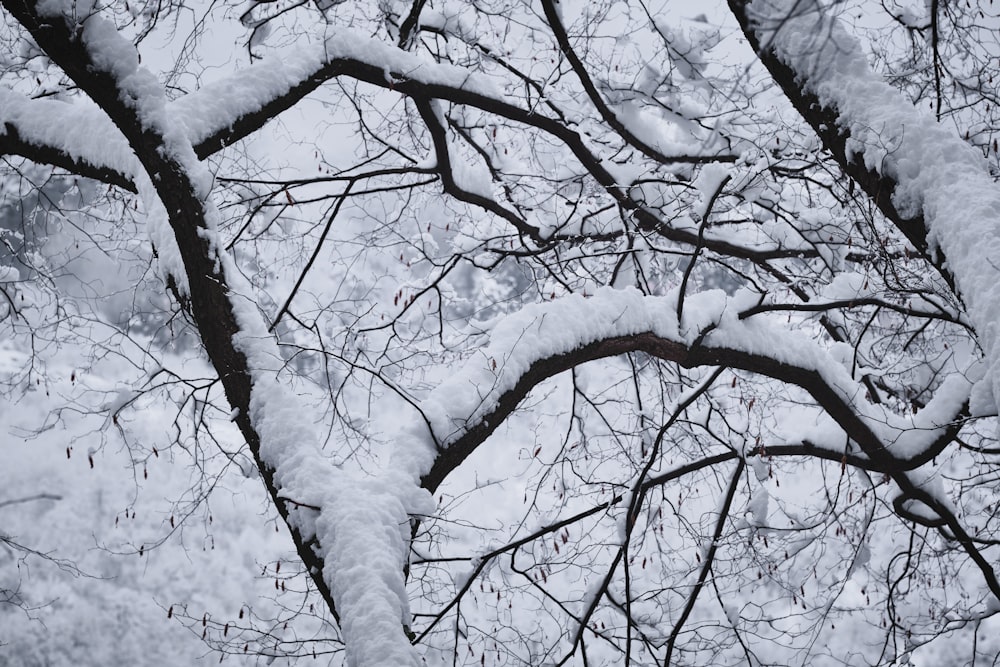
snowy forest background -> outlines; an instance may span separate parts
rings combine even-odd
[[[0,664],[21,666],[246,664],[417,665],[994,665],[1000,658],[1000,454],[996,420],[1000,381],[999,9],[991,2],[762,0],[721,2],[528,0],[282,0],[259,2],[1,0],[0,74]]]

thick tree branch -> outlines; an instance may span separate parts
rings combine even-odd
[[[436,99],[468,106],[547,133],[565,145],[580,163],[623,209],[635,217],[640,227],[673,241],[694,245],[699,241],[695,230],[665,224],[656,214],[631,198],[626,191],[630,183],[622,183],[603,165],[603,158],[594,154],[582,136],[562,119],[549,117],[509,102],[486,80],[452,66],[430,64],[392,46],[372,39],[360,41],[355,35],[338,34],[328,40],[326,50],[303,61],[282,65],[274,59],[255,65],[255,77],[243,74],[212,83],[172,104],[172,111],[187,117],[203,116],[216,119],[193,131],[192,141],[198,156],[202,159],[258,130],[272,118],[293,106],[329,80],[342,76],[400,93],[414,99],[425,118],[429,101]],[[713,252],[756,261],[784,258],[799,258],[812,250],[800,248],[746,248],[723,239],[705,236],[703,246]],[[454,183],[444,176],[446,188],[461,199],[480,206],[505,219],[540,245],[553,241],[496,203],[454,187]],[[277,78],[278,71],[293,82],[275,86],[267,95],[255,90],[252,94],[242,94],[242,88],[262,79]],[[725,161],[731,157],[707,155],[697,160],[706,162]],[[434,133],[436,123],[432,121],[427,125]],[[667,156],[660,156],[668,163],[672,160]]]
[[[235,421],[253,453],[265,484],[279,512],[286,521],[292,508],[282,497],[274,481],[274,469],[260,457],[261,440],[250,419],[251,378],[245,355],[235,346],[234,335],[240,331],[229,295],[229,281],[207,235],[206,210],[187,171],[168,148],[164,137],[150,124],[144,122],[136,107],[125,100],[135,100],[105,64],[96,62],[87,44],[89,26],[86,19],[79,25],[70,25],[64,16],[43,16],[33,0],[2,0],[3,7],[29,31],[36,42],[93,101],[104,110],[126,138],[146,171],[151,175],[155,189],[167,210],[187,274],[191,311],[207,353],[218,373],[228,400],[237,411]],[[311,541],[298,532],[293,523],[289,523],[298,553],[327,604],[334,610],[332,594],[323,576],[323,564]]]
[[[431,469],[422,478],[422,485],[432,491],[500,426],[532,389],[546,379],[590,361],[638,351],[689,368],[704,366],[723,366],[752,372],[800,387],[809,393],[861,448],[875,466],[882,470],[904,473],[930,461],[955,439],[960,426],[957,421],[943,428],[938,438],[913,457],[900,458],[892,454],[881,439],[858,413],[856,408],[816,370],[795,366],[776,358],[731,347],[713,346],[710,339],[693,345],[665,338],[653,332],[608,337],[582,346],[568,353],[553,355],[532,363],[518,378],[511,388],[499,396],[490,409],[465,426],[458,437],[444,443]]]
[[[812,128],[844,172],[860,186],[882,212],[904,235],[925,260],[935,267],[950,287],[955,288],[955,279],[940,250],[932,253],[928,239],[928,229],[921,210],[901,212],[893,201],[893,196],[900,185],[889,170],[872,166],[871,157],[853,147],[848,151],[848,144],[851,138],[850,130],[840,121],[841,109],[823,102],[816,93],[803,83],[807,74],[796,69],[777,54],[771,41],[762,42],[757,19],[752,12],[753,0],[729,0],[729,5],[751,47],[795,108]],[[815,11],[810,3],[801,3],[797,11]],[[829,34],[814,35],[817,40],[831,39]]]
[[[71,173],[119,187],[136,194],[138,189],[131,178],[122,172],[109,166],[97,164],[85,159],[72,156],[52,146],[39,143],[23,138],[16,125],[10,121],[4,124],[4,133],[0,135],[0,155],[17,155],[40,164],[47,164],[61,168]]]
[[[691,343],[680,337],[674,338],[653,330],[622,332],[579,343],[571,351],[545,354],[532,360],[506,358],[505,363],[517,368],[513,377],[497,377],[494,382],[505,389],[495,396],[480,386],[481,405],[470,405],[474,410],[451,438],[434,438],[441,443],[428,471],[421,478],[422,486],[432,491],[500,426],[534,387],[546,379],[588,361],[639,351],[687,368],[699,366],[723,366],[752,372],[804,389],[862,450],[874,466],[885,471],[896,483],[905,499],[923,503],[941,518],[940,527],[950,531],[949,537],[958,541],[980,569],[990,589],[1000,598],[1000,581],[974,541],[951,510],[908,473],[934,459],[957,435],[969,405],[959,405],[950,423],[933,426],[934,439],[900,456],[892,451],[886,436],[873,429],[871,416],[865,414],[846,388],[833,385],[842,382],[829,375],[837,364],[831,359],[819,360],[807,355],[815,366],[799,365],[783,356],[756,351],[752,331],[722,330],[710,324]],[[630,326],[621,322],[635,315],[639,320],[663,319],[664,313],[653,300],[630,301],[626,292],[606,293],[593,296],[589,315],[600,323],[617,311],[618,316],[605,326],[609,331]],[[521,336],[542,337],[545,320],[575,319],[572,300],[548,310],[542,309],[534,315],[536,319],[523,330]],[[781,341],[774,331],[769,348],[783,348],[804,342]],[[556,350],[563,345],[553,324],[547,344]],[[715,343],[713,334],[719,332],[723,341],[742,340],[745,347]],[[449,417],[460,421],[457,405]],[[605,311],[612,296],[616,309]],[[504,358],[500,349],[486,352]],[[467,380],[458,381],[468,392]]]

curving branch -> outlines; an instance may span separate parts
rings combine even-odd
[[[435,99],[466,106],[545,133],[562,143],[624,213],[633,217],[639,228],[669,240],[759,264],[782,259],[797,259],[820,256],[814,247],[771,245],[746,246],[709,233],[705,229],[671,224],[629,194],[629,183],[619,183],[617,177],[609,171],[602,156],[596,155],[583,136],[561,117],[551,117],[509,101],[493,80],[456,66],[430,63],[408,52],[375,39],[361,37],[351,31],[334,29],[322,45],[270,57],[233,75],[207,84],[167,105],[171,115],[187,119],[183,127],[199,159],[204,159],[233,143],[246,138],[329,81],[344,76],[413,98],[433,137],[439,170],[446,192],[497,215],[542,248],[573,237],[545,235],[514,212],[490,198],[458,188],[442,157],[444,130],[429,109]],[[50,144],[36,143],[30,158],[67,167],[72,164]],[[125,187],[128,179],[102,172],[106,166],[98,160],[88,174]],[[620,235],[620,231],[595,235],[593,240],[610,240]],[[703,161],[727,161],[727,156],[709,155]],[[663,161],[670,162],[669,156],[658,156]],[[85,159],[79,173],[88,168]]]
[[[422,474],[421,484],[431,492],[496,430],[536,385],[551,377],[587,362],[637,351],[684,367],[721,366],[748,371],[802,388],[825,410],[876,466],[902,475],[929,462],[954,440],[968,405],[956,405],[949,420],[928,427],[919,442],[903,447],[886,444],[904,432],[904,426],[892,427],[893,417],[886,409],[859,398],[865,394],[844,368],[810,342],[757,322],[758,328],[741,328],[739,312],[719,326],[707,322],[699,335],[682,335],[676,328],[675,297],[641,297],[631,292],[607,289],[588,299],[573,297],[535,309],[527,309],[506,324],[512,329],[520,328],[543,351],[521,359],[517,350],[488,348],[483,356],[505,364],[488,376],[475,370],[482,360],[473,361],[468,372],[459,374],[436,391],[443,398],[431,397],[421,406],[433,415],[436,402],[454,393],[454,387],[490,381],[494,387],[479,387],[478,400],[468,405],[464,418],[459,407],[451,404],[447,419],[431,417],[436,441],[441,443],[432,465]],[[592,320],[590,337],[580,337],[576,345],[561,338],[580,335],[573,330],[583,312]],[[801,355],[775,354],[775,349],[801,347]],[[506,330],[497,337],[518,340],[517,335]],[[546,353],[545,348],[568,351]],[[542,346],[537,341],[548,338]]]
[[[528,224],[515,212],[504,207],[491,198],[468,190],[462,187],[455,178],[454,166],[447,136],[447,131],[435,109],[436,101],[428,99],[414,98],[417,109],[430,134],[436,160],[436,169],[443,185],[444,192],[459,200],[479,207],[505,220],[521,233],[542,243],[538,229]]]
[[[482,372],[479,359],[436,390],[420,407],[432,428],[431,440],[439,445],[421,477],[421,484],[431,492],[496,430],[535,386],[548,378],[589,361],[638,351],[684,367],[723,366],[755,373],[805,390],[861,450],[874,467],[882,470],[896,483],[905,501],[921,503],[937,516],[935,526],[959,543],[981,571],[989,589],[1000,599],[1000,580],[976,542],[946,503],[928,490],[911,472],[929,462],[956,438],[969,403],[953,406],[952,417],[942,424],[927,425],[918,442],[892,443],[907,434],[905,426],[894,427],[892,413],[857,398],[864,393],[843,367],[804,340],[769,327],[743,328],[738,312],[714,322],[703,322],[701,330],[685,334],[677,328],[675,309],[676,295],[672,298],[643,297],[631,292],[605,289],[587,300],[575,296],[534,308],[526,308],[493,331],[502,344],[486,348],[482,356],[491,360],[492,371]],[[469,394],[470,386],[477,388],[475,401],[457,402],[456,387]],[[519,356],[516,343],[525,336],[533,341],[527,356]],[[579,317],[586,317],[588,334],[581,335]],[[496,359],[503,360],[503,367],[496,367]],[[404,448],[415,443],[403,439]],[[703,317],[706,305],[698,304]],[[797,355],[786,351],[799,348]],[[947,395],[953,388],[939,392]]]

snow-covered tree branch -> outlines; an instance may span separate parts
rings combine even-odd
[[[800,0],[738,0],[689,12],[675,3],[475,2],[423,1],[141,5],[44,0],[2,0],[9,53],[0,72],[0,145],[4,183],[0,214],[0,384],[12,410],[0,410],[5,429],[95,473],[126,467],[130,523],[157,473],[172,483],[141,537],[98,538],[110,560],[186,551],[196,529],[247,577],[270,584],[267,598],[238,589],[238,611],[211,608],[212,577],[158,599],[157,616],[233,661],[323,659],[346,665],[494,664],[937,664],[971,642],[971,664],[1000,655],[1000,643],[982,638],[1000,607],[997,455],[996,215],[1000,212],[991,30],[1000,17],[970,17],[945,2],[923,9]],[[241,520],[275,526],[280,555],[256,558],[235,524],[212,521],[220,496],[266,503]],[[9,575],[27,628],[47,602],[31,603],[31,577]],[[32,548],[21,556],[69,564],[68,555]],[[0,521],[40,530],[0,503]],[[0,526],[10,544],[45,544]],[[35,497],[28,474],[10,497]],[[39,511],[56,512],[73,486]],[[100,494],[94,520],[109,513]]]

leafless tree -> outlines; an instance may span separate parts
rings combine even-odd
[[[94,312],[114,353],[141,358],[135,390],[106,404],[115,420],[141,392],[162,392],[178,404],[177,442],[196,436],[263,484],[291,533],[299,563],[267,566],[287,615],[210,620],[178,605],[176,613],[222,653],[325,657],[352,665],[433,664],[904,664],[911,655],[973,666],[996,660],[1000,647],[987,632],[999,607],[995,373],[997,237],[996,14],[934,1],[926,9],[808,0],[735,0],[693,17],[666,2],[258,2],[250,7],[4,0],[8,45],[0,102],[7,172],[26,174],[24,159],[76,185],[52,198],[91,216],[85,242],[106,249],[124,244],[116,218],[150,239],[129,247],[145,288],[122,319]],[[62,340],[36,312],[79,318],[58,283],[9,243],[12,267],[0,275],[4,326],[23,347],[35,336]],[[236,72],[212,82],[210,31],[239,20],[245,45]],[[169,367],[170,347],[185,331],[195,334],[218,378],[195,379]],[[165,34],[175,35],[168,65],[148,47]],[[25,290],[50,295],[46,306],[20,306]],[[31,371],[21,370],[11,392],[31,385]],[[297,621],[311,629],[287,638]]]

